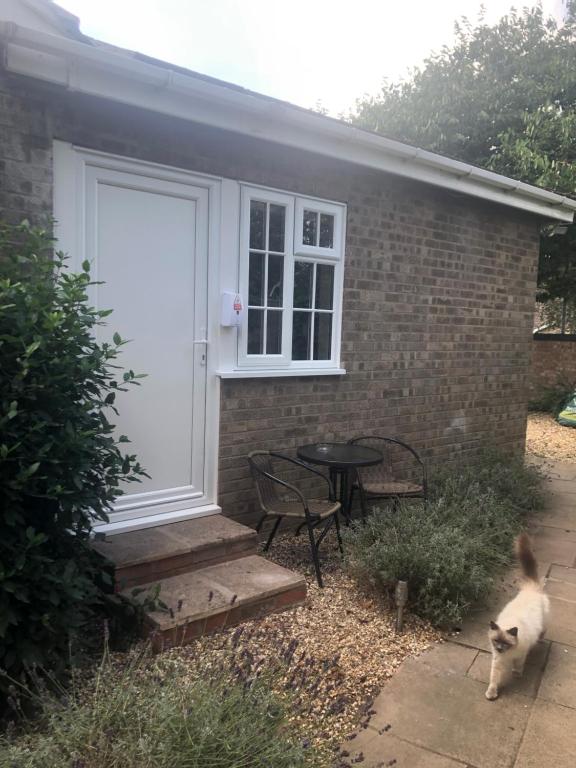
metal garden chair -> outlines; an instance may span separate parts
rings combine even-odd
[[[384,499],[400,500],[420,498],[427,502],[427,477],[425,465],[416,451],[410,446],[397,439],[388,437],[370,435],[351,439],[348,443],[368,446],[376,449],[383,454],[383,461],[375,466],[359,468],[356,472],[355,482],[352,484],[350,506],[352,505],[355,492],[358,491],[360,495],[362,518],[366,518],[369,500]]]
[[[323,587],[319,558],[319,547],[332,525],[336,527],[339,551],[343,552],[338,515],[341,508],[340,502],[334,500],[334,490],[330,481],[324,474],[301,461],[282,454],[264,451],[256,451],[249,454],[248,460],[257,492],[262,515],[256,527],[259,532],[266,518],[276,518],[272,530],[264,547],[264,551],[268,550],[283,519],[290,518],[302,521],[295,534],[303,527],[307,527],[316,576],[319,587]],[[303,490],[294,484],[294,467],[320,477],[328,486],[328,499],[309,498]],[[324,523],[321,533],[316,537],[315,529]]]

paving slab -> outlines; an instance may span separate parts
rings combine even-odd
[[[564,707],[545,701],[537,699],[534,704],[531,714],[517,759],[513,764],[514,768],[573,768],[576,764],[576,710]]]
[[[564,541],[576,542],[576,514],[573,526],[554,526],[546,524],[550,521],[543,520],[541,525],[534,529],[533,530],[532,535],[540,536],[544,538],[555,539],[560,539]]]
[[[576,584],[576,568],[566,567],[568,566],[552,565],[549,574],[549,579],[561,581],[573,584]]]
[[[524,695],[533,698],[537,695],[549,651],[550,644],[546,642],[541,642],[531,651],[527,660],[523,676],[518,678],[512,676],[502,688],[499,696],[505,696],[511,693]],[[492,657],[491,653],[480,651],[468,672],[469,677],[483,683],[487,686],[489,682]]]
[[[551,596],[550,597],[550,613],[547,624],[546,637],[547,639],[576,646],[576,603]]]
[[[343,748],[344,753],[343,757],[348,764],[354,765],[359,764],[364,768],[384,768],[388,766],[395,768],[466,768],[464,763],[439,755],[396,738],[388,733],[379,734],[370,728],[362,731],[352,742],[347,742]]]
[[[210,616],[229,606],[240,606],[250,602],[279,594],[285,590],[306,586],[304,577],[259,556],[251,556],[208,567],[200,570],[163,580],[160,597],[174,613],[158,611],[152,612],[148,616],[158,629],[167,629],[191,618],[200,619]]]
[[[544,490],[545,496],[545,503],[544,510],[537,515],[536,519],[545,519],[544,516],[548,515],[551,521],[557,516],[565,515],[567,522],[573,522],[576,503],[576,491],[573,486],[575,484],[564,482],[561,487],[554,487],[549,484],[545,486]]]
[[[553,579],[549,577],[545,586],[545,591],[550,597],[554,597],[571,602],[576,602],[576,583],[568,581]],[[565,569],[569,571],[574,569]]]
[[[467,647],[451,642],[447,642],[435,646],[414,659],[408,660],[405,665],[425,666],[429,669],[448,674],[454,674],[465,675],[472,665],[478,653],[477,649]]]
[[[470,678],[434,672],[422,665],[418,668],[412,665],[403,667],[374,702],[375,713],[370,726],[378,730],[390,724],[390,734],[414,745],[446,756],[476,768],[510,768],[519,746],[533,703],[529,697],[512,694],[490,703],[484,696],[486,685]]]
[[[159,596],[168,609],[145,612],[145,628],[150,637],[154,650],[159,651],[190,642],[200,636],[224,629],[250,619],[257,618],[303,604],[306,597],[306,582],[304,577],[261,557],[252,555],[159,581],[161,588]],[[153,586],[143,585],[142,590]]]
[[[115,582],[117,591],[189,572],[211,565],[256,553],[258,546],[258,537],[255,531],[221,515],[214,515],[110,536],[104,540],[94,540],[92,547],[114,564]]]
[[[547,628],[545,636],[547,640],[558,643],[576,647],[576,631],[568,629],[560,625],[554,624],[549,624]]]
[[[545,502],[546,509],[551,510],[561,507],[567,510],[574,509],[576,502],[576,490],[574,482],[558,481],[555,483],[547,483],[545,486],[546,497]]]
[[[538,523],[548,528],[559,530],[562,536],[566,532],[572,532],[576,531],[576,510],[556,506],[554,510],[544,512],[533,520]]]
[[[488,635],[489,623],[480,623],[474,620],[466,619],[462,624],[459,632],[450,632],[450,640],[455,643],[480,650],[491,651]]]
[[[541,463],[541,467],[548,478],[552,481],[576,481],[576,462],[570,461],[545,460]]]
[[[538,698],[560,705],[576,709],[576,648],[566,645],[552,643],[547,664],[538,693]]]
[[[547,481],[543,486],[545,493],[545,499],[544,503],[546,509],[553,510],[559,506],[573,509],[576,502],[576,483],[573,481],[552,479]]]
[[[193,550],[197,551],[217,544],[221,545],[240,539],[257,542],[255,531],[222,515],[213,515],[111,536],[103,540],[95,540],[92,547],[119,567],[126,567],[187,553]]]
[[[541,527],[538,532],[532,536],[533,550],[539,565],[539,573],[545,574],[543,563],[558,564],[572,567],[576,560],[576,541],[571,541],[566,539],[561,532],[555,533],[556,529],[551,529],[545,530]]]

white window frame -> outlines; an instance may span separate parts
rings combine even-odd
[[[239,289],[245,308],[244,319],[238,335],[237,362],[239,375],[246,375],[251,370],[260,375],[277,371],[296,376],[298,370],[304,374],[333,372],[340,374],[344,372],[340,367],[340,351],[344,265],[344,254],[346,206],[342,204],[299,196],[280,191],[243,184],[241,188],[240,205]],[[249,258],[250,216],[250,201],[258,201],[283,205],[286,209],[282,338],[282,355],[247,355]],[[292,345],[294,266],[296,261],[329,265],[334,268],[334,285],[332,317],[331,355],[329,360],[292,360]],[[333,248],[322,248],[318,246],[303,246],[302,239],[304,209],[334,216]],[[312,354],[314,340],[311,329]]]
[[[294,197],[285,194],[251,187],[243,186],[241,190],[240,257],[240,291],[245,309],[244,320],[239,336],[239,362],[246,367],[284,367],[290,365],[291,316],[291,298],[293,291],[293,268],[291,268],[291,257],[293,250],[293,228],[291,222],[294,215]],[[286,209],[284,255],[282,322],[282,353],[278,355],[249,355],[247,349],[248,340],[249,284],[249,253],[257,249],[250,249],[250,203],[255,201],[283,205]],[[267,269],[264,278],[264,293],[267,294]]]
[[[295,222],[294,245],[295,254],[299,255],[319,257],[323,259],[330,259],[339,260],[343,257],[342,221],[345,209],[342,205],[330,202],[298,197],[296,201],[295,212]],[[303,222],[305,209],[318,214],[327,214],[334,217],[333,244],[332,248],[308,245],[303,243]]]

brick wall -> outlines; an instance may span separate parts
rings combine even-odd
[[[21,94],[18,86],[10,88],[4,80],[0,69],[0,210],[3,220],[16,224],[24,218],[39,220],[52,212],[52,142],[49,113],[44,96],[36,97],[33,92]]]
[[[532,363],[530,383],[531,394],[536,394],[543,389],[553,386],[559,382],[576,383],[576,337],[569,337],[563,340],[545,339],[535,338],[532,343]]]
[[[475,452],[484,439],[518,452],[523,449],[538,245],[538,221],[524,214],[329,159],[79,95],[16,78],[0,78],[0,160],[2,171],[0,204],[8,218],[41,217],[51,206],[51,142],[54,137],[92,148],[336,200],[349,204],[343,317],[342,360],[347,376],[286,379],[227,380],[222,383],[220,469],[220,501],[227,514],[242,516],[251,510],[254,498],[244,456],[251,450],[262,448],[291,449],[306,441],[341,439],[368,432],[398,436],[416,446],[432,464]]]

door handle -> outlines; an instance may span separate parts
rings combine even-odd
[[[206,349],[208,344],[208,340],[206,339],[202,339],[198,340],[194,340],[192,344],[197,345],[201,344],[205,346],[205,348],[202,353],[200,363],[202,366],[206,366],[207,351]]]

